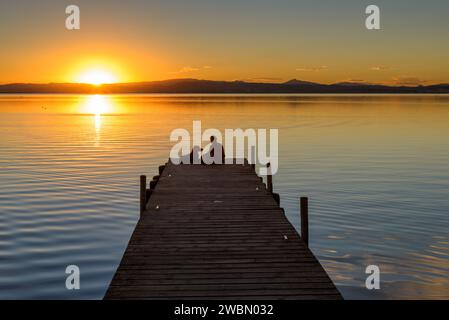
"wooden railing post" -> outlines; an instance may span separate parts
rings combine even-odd
[[[269,192],[272,193],[273,193],[273,186],[271,170],[271,165],[269,162],[267,165],[267,187]]]
[[[301,232],[301,237],[307,246],[309,245],[309,238],[308,217],[308,198],[306,197],[301,197],[300,200],[300,204]]]
[[[146,206],[146,177],[145,175],[141,175],[140,178],[140,215],[142,215],[145,210]]]

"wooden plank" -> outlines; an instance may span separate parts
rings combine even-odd
[[[285,216],[277,202],[250,165],[175,165],[168,163],[158,171],[160,176],[142,215],[133,233],[118,269],[105,295],[105,299],[331,299],[341,299],[341,295],[320,264]]]

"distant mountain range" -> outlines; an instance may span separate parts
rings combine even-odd
[[[267,93],[279,94],[290,93],[405,93],[449,93],[449,84],[443,84],[423,86],[394,86],[360,83],[350,83],[322,84],[298,80],[294,79],[283,83],[271,83],[236,81],[218,81],[191,79],[176,79],[160,81],[106,84],[99,86],[87,84],[65,83],[32,84],[22,83],[8,84],[0,85],[0,93],[17,93],[21,94],[32,93],[65,93],[78,94],[111,93],[115,94],[130,93],[252,93],[256,94]]]

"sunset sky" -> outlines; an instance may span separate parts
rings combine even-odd
[[[235,80],[281,82],[294,78],[325,83],[343,82],[342,81],[414,85],[418,84],[449,83],[449,42],[446,37],[449,27],[449,1],[445,0],[376,0],[372,1],[354,0],[225,0],[187,0],[73,1],[47,0],[36,1],[2,0],[0,4],[0,83],[25,82],[82,82],[88,72],[106,72],[114,82],[147,81],[177,78],[195,78],[217,80]],[[381,9],[381,31],[370,31],[365,28],[365,7],[370,4],[377,4]],[[81,30],[69,31],[65,28],[65,7],[71,4],[77,4],[81,10]]]

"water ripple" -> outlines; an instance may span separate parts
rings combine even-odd
[[[449,298],[449,148],[449,97],[403,96],[241,96],[198,95],[182,96],[145,95],[112,96],[111,101],[121,109],[119,113],[99,117],[73,112],[82,107],[83,96],[33,95],[22,99],[12,96],[0,96],[0,214],[0,299],[49,299],[97,299],[102,297],[116,269],[138,217],[139,174],[156,175],[158,166],[166,161],[171,144],[167,137],[174,128],[192,128],[192,120],[203,120],[203,128],[279,128],[280,171],[274,178],[275,191],[279,193],[288,218],[299,229],[299,196],[310,197],[310,229],[312,249],[346,298],[364,299],[383,298]],[[382,290],[376,292],[365,290],[365,267],[370,264],[378,264],[382,273]],[[81,291],[65,290],[65,267],[72,263],[81,268]],[[41,112],[43,103],[53,112]]]

